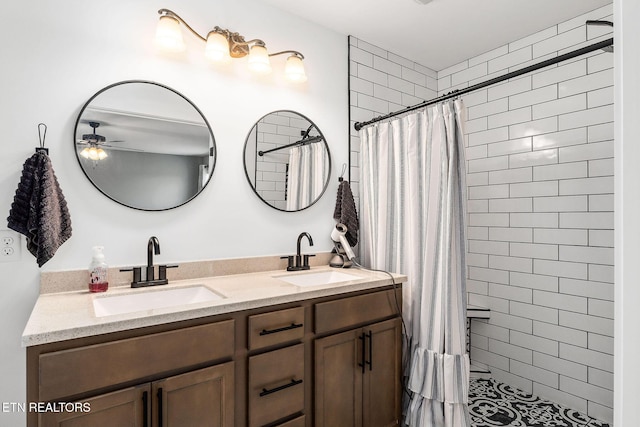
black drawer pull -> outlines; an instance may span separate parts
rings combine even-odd
[[[302,379],[297,380],[293,379],[290,379],[292,380],[288,383],[284,385],[276,387],[277,388],[269,389],[263,388],[263,391],[258,395],[261,397],[280,391],[299,384],[303,383]]]
[[[303,324],[299,324],[293,323],[292,324],[288,326],[275,329],[268,330],[264,329],[258,334],[261,336],[267,335],[271,334],[285,331],[303,327]]]

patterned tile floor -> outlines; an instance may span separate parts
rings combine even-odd
[[[473,427],[499,427],[504,426],[531,427],[609,427],[609,424],[594,419],[582,413],[562,406],[556,403],[539,398],[491,379],[473,379],[470,384],[469,401],[469,408]]]

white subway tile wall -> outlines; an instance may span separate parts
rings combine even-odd
[[[488,367],[496,379],[573,408],[610,423],[613,417],[613,145],[613,54],[598,51],[464,96],[468,120],[465,127],[468,195],[468,303],[492,308],[490,320],[473,320],[471,327],[471,357],[474,364]],[[586,29],[586,19],[612,19],[612,4],[434,73],[430,70],[413,77],[418,65],[409,61],[393,61],[394,55],[351,37],[351,120],[363,121],[396,109],[387,106],[398,103],[396,90],[425,100],[612,36],[610,28]],[[352,128],[352,157],[358,158],[357,133]],[[359,180],[358,163],[352,163],[351,180]],[[385,87],[370,95],[370,85]],[[375,102],[360,95],[378,97]],[[426,85],[427,93],[416,91]],[[372,68],[363,74],[360,67]]]
[[[486,183],[479,178],[468,180],[470,201],[476,209],[469,209],[469,223],[474,230],[468,249],[471,257],[477,254],[487,257],[487,268],[468,268],[468,276],[475,284],[468,289],[470,302],[490,297],[492,307],[506,307],[501,301],[508,301],[508,310],[486,321],[474,321],[470,332],[477,337],[471,344],[471,356],[474,363],[487,365],[498,379],[584,411],[606,421],[612,421],[613,284],[613,240],[612,236],[613,160],[613,55],[598,52],[482,91],[488,95],[473,94],[473,106],[467,106],[472,125],[466,128],[469,173],[489,175]],[[516,69],[520,63],[584,45],[588,33],[584,24],[587,19],[611,19],[612,7],[608,6],[510,44],[507,49],[497,49],[480,57],[487,61],[489,73]],[[473,84],[460,78],[470,73],[464,64],[474,64],[474,72],[481,68],[482,62],[473,58],[438,74],[439,94],[447,93],[456,85]],[[488,344],[476,358],[474,343],[483,343],[485,336]],[[597,39],[611,37],[611,33],[598,33]],[[496,271],[508,272],[507,280]]]
[[[357,205],[359,196],[358,192],[360,179],[359,164],[360,139],[358,133],[353,127],[355,122],[364,121],[435,97],[438,89],[437,72],[408,59],[396,55],[351,36],[349,40],[350,70],[350,112],[351,116],[350,131],[351,168],[350,177],[353,192]],[[487,158],[485,146],[476,155],[482,158]],[[485,98],[475,102],[486,102]],[[484,129],[482,122],[479,129]],[[468,68],[465,63],[464,70]]]

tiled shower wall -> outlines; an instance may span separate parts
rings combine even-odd
[[[467,109],[466,140],[468,199],[468,303],[492,308],[489,321],[473,320],[471,328],[471,357],[474,364],[487,366],[497,379],[576,409],[605,421],[612,421],[613,391],[613,58],[611,53],[597,52],[463,96]],[[609,27],[585,27],[586,19],[612,19],[611,5],[544,30],[438,72],[437,89],[440,94],[486,80],[611,36]],[[352,120],[369,120],[374,114],[365,115],[353,101],[354,95],[361,98],[351,70]],[[358,179],[357,146],[352,135],[352,179]]]
[[[490,321],[473,321],[471,357],[476,363],[488,365],[496,378],[608,421],[612,419],[613,383],[613,57],[611,53],[598,52],[465,96],[467,113],[468,253],[468,303],[491,307]],[[605,8],[563,23],[439,72],[438,86],[440,94],[501,74],[611,36],[609,27],[585,28],[586,19],[611,19],[612,7]]]
[[[355,122],[367,121],[374,117],[390,113],[437,96],[437,75],[436,71],[350,36],[349,40],[350,102],[350,160],[351,164],[350,177],[352,189],[358,207],[360,173],[359,168],[360,137],[353,127]]]

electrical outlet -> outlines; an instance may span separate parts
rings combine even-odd
[[[0,262],[15,262],[20,261],[21,249],[21,240],[20,235],[16,232],[12,230],[8,230],[0,230]]]

